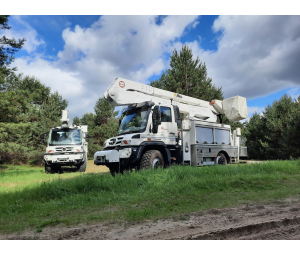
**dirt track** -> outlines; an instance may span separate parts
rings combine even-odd
[[[99,240],[144,240],[148,239],[153,240],[184,239],[197,240],[220,239],[252,239],[259,240],[263,239],[274,240],[300,240],[300,199],[287,199],[286,200],[266,205],[259,204],[248,206],[248,205],[236,208],[215,209],[187,214],[181,215],[167,219],[155,221],[145,221],[141,223],[107,224],[86,225],[82,224],[72,228],[60,227],[45,228],[42,233],[29,232],[18,235],[0,235],[0,239],[74,239]]]

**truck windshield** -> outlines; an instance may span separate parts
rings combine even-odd
[[[132,133],[144,132],[145,131],[150,110],[148,107],[144,107],[140,108],[132,109],[126,112],[121,124],[119,128],[119,132],[118,133],[119,135],[123,134]]]
[[[51,129],[49,140],[49,146],[60,145],[81,145],[82,140],[81,137],[81,133],[79,129],[53,129],[52,131]]]

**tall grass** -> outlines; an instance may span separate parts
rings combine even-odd
[[[166,169],[148,170],[118,175],[114,178],[107,174],[68,174],[60,175],[70,179],[60,179],[43,180],[21,189],[6,190],[0,193],[0,232],[20,231],[31,226],[41,232],[44,227],[63,223],[67,225],[83,222],[107,221],[115,222],[120,221],[131,221],[149,219],[154,219],[211,208],[233,206],[243,203],[260,202],[300,195],[300,160],[293,161],[274,161],[261,164],[247,165],[234,165],[202,167],[203,168],[175,166]],[[0,172],[0,178],[5,175],[8,171]],[[16,180],[23,174],[15,175]],[[35,174],[29,170],[28,175]]]

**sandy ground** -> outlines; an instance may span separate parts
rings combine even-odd
[[[70,227],[60,226],[45,228],[40,234],[34,231],[30,231],[20,234],[0,235],[0,239],[37,239],[66,240],[68,239],[75,240],[81,239],[90,240],[171,240],[177,239],[185,240],[207,240],[216,239],[239,240],[237,239],[256,240],[300,240],[300,199],[293,198],[266,205],[261,204],[249,205],[245,205],[235,208],[213,209],[176,216],[171,218],[154,221],[147,221],[136,223],[111,224],[105,223],[90,225],[81,224],[77,226]]]
[[[93,160],[88,160],[86,171],[86,173],[90,173],[103,172],[109,172],[109,168],[108,168],[105,166],[99,166],[95,165]]]

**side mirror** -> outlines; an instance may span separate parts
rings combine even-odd
[[[43,138],[42,143],[45,144],[46,144],[46,139],[47,133],[43,133],[41,136],[42,140]]]

